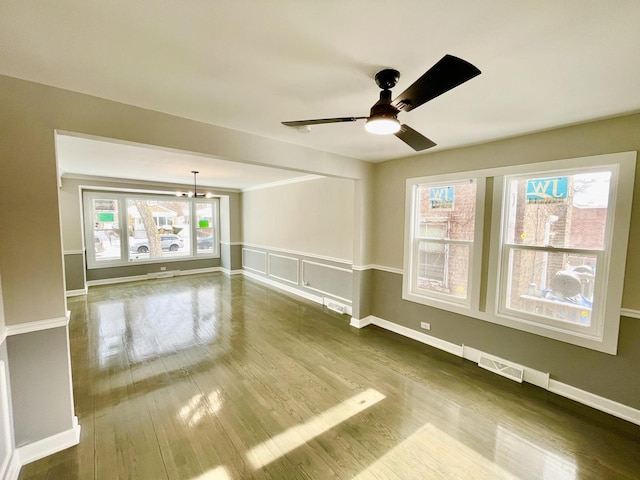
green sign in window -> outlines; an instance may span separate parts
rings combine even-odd
[[[100,212],[102,213],[98,213],[98,221],[101,222],[105,223],[110,222],[114,222],[114,213],[110,212]]]
[[[207,219],[202,219],[204,220],[199,220],[198,223],[199,228],[209,228],[209,220]]]

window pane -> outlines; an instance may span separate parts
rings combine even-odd
[[[118,260],[121,258],[119,221],[118,210],[118,202],[114,199],[92,199],[93,229],[93,247],[87,244],[87,248],[93,248],[96,262],[101,262],[113,260]]]
[[[197,244],[197,253],[213,253],[215,244],[214,219],[214,211],[213,204],[209,203],[196,203],[196,219],[197,223],[196,228]]]
[[[191,248],[189,239],[190,228],[189,224],[190,214],[190,202],[176,200],[168,201],[141,199],[127,199],[127,223],[129,232],[129,259],[133,261],[154,258],[172,258],[190,255]]]
[[[420,240],[418,244],[418,255],[416,288],[422,291],[444,293],[459,298],[466,298],[467,294],[470,250],[468,245],[456,245]]]
[[[509,309],[533,314],[548,318],[590,327],[595,282],[597,257],[593,255],[537,251],[522,249],[510,249],[507,277],[507,290],[506,307]]]
[[[473,180],[461,183],[446,185],[419,185],[417,193],[417,199],[419,203],[416,230],[416,237],[440,238],[473,241],[475,224],[476,184]],[[438,225],[437,229],[433,228]]]
[[[597,249],[604,249],[604,243],[610,180],[611,172],[593,172],[551,177],[522,177],[511,180],[509,194],[509,213],[507,225],[507,242],[512,244]]]

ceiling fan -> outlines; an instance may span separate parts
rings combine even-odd
[[[400,76],[399,71],[392,69],[383,69],[375,75],[375,81],[381,89],[380,98],[371,108],[369,117],[344,117],[281,122],[283,125],[296,128],[328,123],[351,122],[366,119],[365,128],[368,132],[376,134],[393,134],[416,151],[421,151],[432,147],[437,144],[407,125],[399,123],[397,116],[401,111],[410,111],[446,92],[479,75],[481,71],[469,62],[451,55],[446,55],[433,66],[401,94],[392,101],[391,96],[391,90],[396,84]]]

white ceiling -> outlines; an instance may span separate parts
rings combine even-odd
[[[201,1],[113,0],[102,2],[79,0],[40,1],[4,0],[0,2],[0,74],[30,80],[334,153],[375,162],[415,154],[408,146],[393,136],[377,137],[366,133],[361,122],[315,126],[308,135],[279,124],[284,120],[366,115],[380,92],[373,79],[379,69],[391,67],[402,73],[394,94],[398,95],[445,54],[460,56],[477,66],[483,74],[413,111],[400,113],[400,120],[438,143],[432,151],[483,142],[633,112],[640,111],[640,0],[482,0],[333,0],[321,1],[285,0],[215,0]]]
[[[151,181],[165,183],[193,185],[194,179],[193,170],[198,171],[197,178],[198,191],[204,192],[208,186],[224,189],[243,190],[264,186],[320,177],[298,172],[218,159],[189,153],[140,145],[58,133],[56,137],[56,155],[58,159],[59,174],[63,176],[76,175],[98,177],[114,177],[119,179]]]

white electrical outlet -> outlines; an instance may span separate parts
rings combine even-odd
[[[164,267],[160,267],[160,271],[166,271],[166,266],[162,266]]]
[[[420,322],[422,323],[420,325],[422,329],[429,330],[431,329],[431,327],[430,323],[425,322]]]

